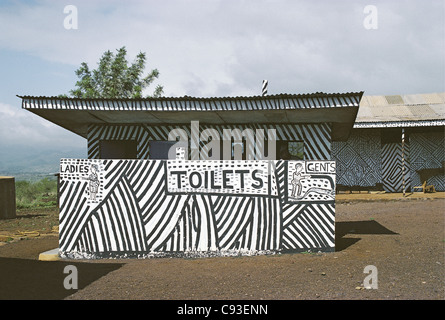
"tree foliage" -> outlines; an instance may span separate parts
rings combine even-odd
[[[79,79],[76,83],[76,88],[70,91],[71,96],[77,98],[133,98],[160,97],[163,93],[163,87],[158,84],[151,95],[143,97],[143,90],[152,84],[154,80],[159,77],[159,70],[153,69],[148,75],[144,76],[144,72],[146,60],[146,54],[142,52],[139,53],[133,63],[129,66],[126,57],[127,52],[125,47],[121,47],[115,54],[108,50],[102,56],[96,69],[91,70],[85,61],[81,65],[75,72]]]

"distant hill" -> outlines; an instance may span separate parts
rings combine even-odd
[[[61,158],[87,158],[87,153],[86,148],[68,148],[62,149],[51,147],[40,148],[25,146],[0,146],[0,176],[14,176],[16,180],[26,180],[33,181],[52,176],[55,173],[59,171],[59,163]]]

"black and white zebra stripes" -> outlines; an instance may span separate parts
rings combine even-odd
[[[350,93],[320,93],[309,94],[282,94],[259,96],[229,97],[217,97],[207,98],[183,96],[185,97],[164,97],[144,99],[83,99],[71,98],[19,96],[22,100],[22,107],[27,109],[77,110],[100,111],[129,110],[134,111],[225,111],[250,110],[283,110],[349,107],[353,106],[358,107],[363,94],[363,92]]]
[[[200,124],[199,128],[202,132],[207,129],[215,129],[223,138],[223,131],[226,129],[232,130],[239,129],[241,132],[246,129],[251,129],[255,135],[257,129],[263,129],[267,139],[267,129],[272,129],[276,130],[276,139],[279,141],[304,141],[304,160],[331,160],[331,128],[330,124],[324,123],[320,124],[305,124],[301,125],[291,124],[283,124],[279,125],[273,124],[231,125],[210,125]],[[187,137],[183,137],[185,140],[190,139],[191,133],[190,124],[185,125],[159,126],[150,126],[143,124],[138,125],[90,125],[88,133],[88,158],[92,159],[96,159],[100,158],[100,140],[133,140],[137,141],[137,159],[150,159],[149,142],[153,140],[156,141],[167,141],[169,133],[176,129],[180,129],[187,133]],[[233,131],[234,137],[238,139],[243,138],[237,136],[237,132]],[[201,141],[201,148],[205,147],[204,141]],[[257,148],[263,146],[254,146]]]
[[[268,89],[267,91],[268,82],[267,80],[263,80],[262,87],[262,96],[268,95],[267,94],[267,93]]]
[[[60,251],[62,255],[74,257],[104,257],[147,256],[153,254],[169,254],[192,253],[225,255],[234,253],[251,254],[291,250],[300,251],[316,250],[327,251],[335,250],[334,235],[335,216],[334,201],[307,201],[300,203],[288,201],[287,178],[288,172],[287,161],[273,161],[274,168],[270,178],[278,187],[276,192],[265,188],[269,195],[192,193],[188,194],[174,194],[167,192],[167,160],[136,160],[62,159],[62,167],[73,168],[80,165],[91,167],[94,163],[99,169],[100,197],[92,201],[88,192],[89,179],[82,178],[82,174],[65,171],[61,172],[60,227]],[[184,161],[182,165],[193,165],[193,161]],[[247,165],[255,167],[255,160]],[[223,164],[229,168],[231,163]]]
[[[409,144],[405,142],[404,146],[403,157],[402,156],[402,143],[388,143],[382,145],[382,155],[381,159],[382,163],[382,180],[385,191],[392,192],[403,192],[403,182],[408,186],[412,185],[411,184],[410,172],[409,165],[409,161],[404,161],[404,157],[409,160]]]
[[[432,132],[414,133],[410,135],[409,140],[410,150],[409,154],[410,172],[412,186],[420,186],[426,180],[429,186],[434,184],[436,191],[445,191],[445,130],[440,131]]]
[[[337,163],[337,185],[349,187],[375,187],[380,184],[386,192],[403,192],[403,166],[405,166],[405,184],[407,192],[415,186],[420,186],[425,181],[435,186],[437,192],[445,190],[445,185],[443,171],[443,165],[445,161],[444,144],[444,132],[439,131],[423,132],[412,132],[405,138],[404,153],[405,163],[402,162],[402,143],[381,143],[381,133],[379,129],[372,130],[368,129],[354,129],[347,142],[333,142],[332,147],[332,157]],[[424,177],[420,175],[425,172]]]

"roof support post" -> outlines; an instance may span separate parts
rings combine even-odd
[[[402,128],[402,166],[402,183],[403,193],[403,197],[405,197],[406,184],[405,179],[405,130],[406,129]]]

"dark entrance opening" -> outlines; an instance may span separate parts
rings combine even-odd
[[[137,140],[100,140],[100,159],[137,159]]]
[[[176,141],[150,141],[149,144],[149,155],[150,159],[168,159],[168,155],[170,147],[171,147],[178,142]]]

